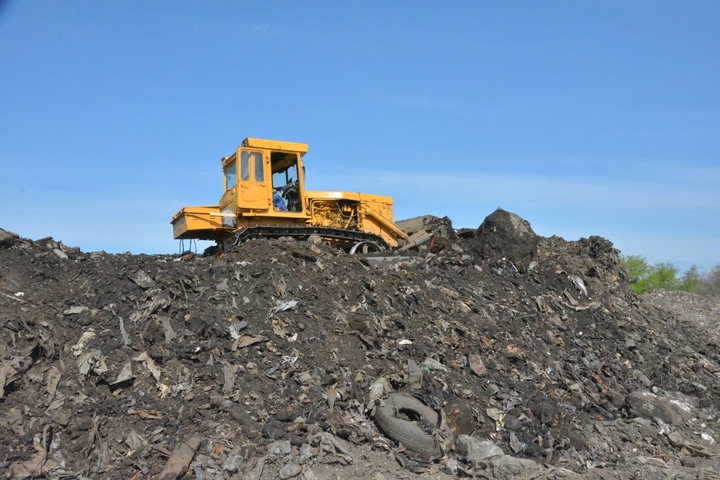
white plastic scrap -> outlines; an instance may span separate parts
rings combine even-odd
[[[290,365],[292,365],[298,360],[299,356],[295,356],[283,355],[282,358],[283,362],[283,366]]]
[[[102,352],[98,349],[94,349],[78,355],[79,357],[76,361],[80,374],[84,376],[88,374],[91,369],[98,375],[103,373],[108,370],[102,358]]]
[[[129,360],[124,366],[121,371],[118,375],[116,379],[110,385],[114,385],[130,379],[134,377],[132,370],[132,364]]]
[[[587,290],[583,280],[580,277],[572,275],[568,275],[568,277],[583,294],[583,295],[587,296]]]
[[[422,367],[426,367],[431,370],[434,370],[447,371],[447,368],[440,362],[436,360],[429,357],[422,362],[420,366]]]
[[[283,301],[281,300],[276,300],[275,305],[271,310],[269,316],[272,317],[277,313],[280,312],[296,308],[299,302],[296,300]]]
[[[86,346],[87,342],[96,336],[94,330],[90,329],[83,333],[81,337],[75,345],[71,349],[71,350],[75,356],[79,356],[82,352]]]
[[[713,444],[715,444],[715,439],[710,435],[704,432],[700,432],[702,433],[700,434],[703,441],[712,445]]]
[[[187,381],[184,381],[169,387],[169,392],[170,396],[174,397],[178,394],[191,391],[192,387]]]
[[[122,317],[119,317],[119,321],[121,337],[122,337],[124,346],[129,346],[130,342],[129,335],[125,329],[124,324]]]
[[[370,386],[368,396],[368,405],[373,405],[374,401],[379,399],[383,397],[385,392],[390,392],[390,387],[386,378],[384,377],[380,377]]]
[[[687,412],[691,412],[693,408],[692,405],[687,402],[684,402],[678,399],[669,399],[670,403]]]
[[[241,331],[247,327],[248,322],[243,320],[244,321],[236,321],[231,324],[228,328],[230,334],[234,341],[241,337]]]
[[[172,340],[175,336],[175,333],[170,323],[170,319],[166,317],[161,317],[160,320],[162,325],[164,329],[165,343],[170,344]]]
[[[503,411],[499,409],[494,407],[490,407],[486,409],[486,415],[496,422],[501,419],[502,419],[503,415]]]

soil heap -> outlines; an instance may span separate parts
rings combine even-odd
[[[716,318],[703,325],[647,303],[626,287],[626,274],[610,241],[596,236],[575,241],[540,237],[518,216],[498,209],[475,231],[453,232],[410,255],[377,258],[349,255],[322,245],[282,239],[248,241],[222,256],[113,254],[80,251],[49,238],[34,241],[0,230],[0,444],[0,473],[7,478],[205,479],[584,478],[720,478],[719,460],[720,359],[717,336],[708,333]]]

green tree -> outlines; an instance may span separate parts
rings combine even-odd
[[[650,271],[650,267],[647,261],[643,256],[631,255],[629,256],[622,256],[621,261],[628,274],[628,282],[632,284],[637,282],[648,275]]]
[[[656,290],[680,290],[681,282],[678,278],[679,268],[670,263],[659,263],[652,266],[648,278],[649,291]]]
[[[644,257],[636,255],[631,255],[627,256],[621,256],[621,262],[627,271],[628,277],[628,286],[632,289],[639,295],[641,295],[650,291],[648,281],[648,277],[651,271],[650,266]]]
[[[702,275],[700,274],[696,265],[694,265],[682,275],[680,290],[692,293],[699,293],[702,285],[703,279]]]
[[[640,295],[656,290],[680,290],[694,293],[699,291],[704,283],[702,276],[694,265],[679,278],[680,269],[671,263],[661,263],[650,265],[644,257],[635,255],[621,256],[621,261],[628,274],[628,286]],[[720,266],[717,268],[718,286],[720,286]]]

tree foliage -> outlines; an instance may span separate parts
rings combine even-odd
[[[628,274],[628,283],[631,285],[636,284],[649,275],[650,267],[646,259],[641,256],[631,255],[629,256],[622,256],[621,260]]]
[[[680,276],[680,269],[671,263],[658,263],[651,266],[643,256],[632,255],[620,257],[628,275],[628,286],[640,295],[656,290],[673,290],[715,295],[720,294],[720,265],[715,266],[709,273],[703,275],[699,272],[698,267],[694,265]]]
[[[699,292],[705,294],[712,295],[716,295],[720,296],[720,264],[715,266],[704,276],[703,280],[699,286]]]
[[[686,291],[692,293],[700,293],[701,287],[703,283],[703,277],[700,273],[696,265],[693,265],[690,269],[685,272],[684,273],[681,279],[681,285],[680,290]]]

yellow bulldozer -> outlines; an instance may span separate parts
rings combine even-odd
[[[308,144],[253,138],[246,138],[233,154],[221,159],[223,174],[223,193],[218,205],[183,207],[172,219],[174,239],[194,239],[215,241],[222,251],[251,238],[276,238],[288,236],[299,240],[318,239],[353,253],[357,251],[370,252],[399,248],[406,249],[430,240],[430,233],[416,227],[419,222],[406,222],[407,228],[403,229],[394,222],[393,199],[387,196],[339,191],[309,191],[305,189],[303,156],[308,152]]]

